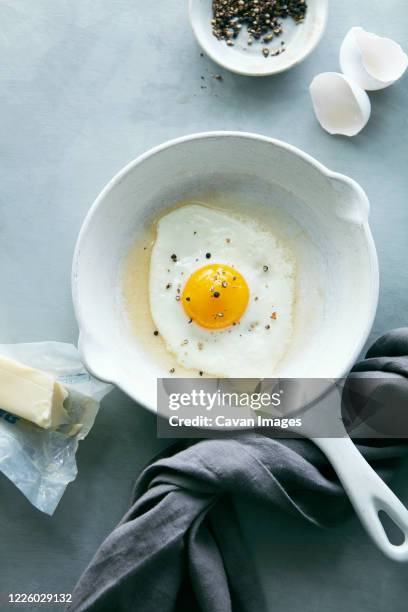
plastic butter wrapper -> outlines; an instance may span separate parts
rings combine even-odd
[[[0,345],[0,355],[45,372],[55,378],[69,393],[64,403],[65,417],[62,424],[56,429],[44,429],[7,411],[0,404],[0,469],[30,501],[38,509],[48,514],[53,514],[68,484],[76,478],[77,470],[75,457],[79,442],[87,436],[93,425],[102,399],[113,387],[94,378],[86,370],[80,360],[78,351],[73,345],[55,342],[44,342],[27,344]]]

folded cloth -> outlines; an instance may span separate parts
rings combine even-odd
[[[266,606],[251,557],[245,546],[234,507],[234,499],[244,497],[299,516],[316,525],[329,526],[344,519],[351,507],[334,472],[321,452],[310,441],[297,439],[277,440],[253,432],[235,438],[201,440],[194,443],[181,442],[170,449],[144,470],[136,484],[133,505],[117,527],[102,545],[74,590],[70,611],[137,612],[230,612],[264,612]],[[408,327],[388,334],[375,343],[368,353],[368,357],[357,365],[357,370],[373,369],[408,378]],[[390,476],[398,459],[407,454],[408,445],[379,441],[375,445],[367,444],[359,446],[360,451],[379,473],[386,478]]]

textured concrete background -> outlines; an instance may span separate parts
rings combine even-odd
[[[390,328],[407,324],[408,300],[408,179],[407,166],[408,136],[407,94],[408,76],[389,90],[372,94],[373,111],[371,121],[363,133],[351,140],[329,136],[319,128],[312,113],[307,87],[315,73],[338,69],[338,48],[349,26],[359,25],[406,43],[408,36],[408,9],[404,0],[370,0],[331,2],[328,29],[318,49],[303,64],[280,76],[258,80],[227,74],[201,55],[188,24],[186,0],[1,0],[0,5],[0,274],[2,281],[0,309],[0,338],[2,342],[50,340],[76,341],[77,333],[70,297],[70,265],[75,240],[83,218],[98,191],[122,165],[155,144],[183,134],[214,129],[237,129],[258,132],[288,141],[310,153],[332,169],[349,174],[365,188],[372,203],[371,221],[381,264],[381,299],[372,338]],[[116,391],[105,402],[92,434],[79,450],[79,478],[69,487],[53,519],[39,514],[0,474],[0,592],[69,592],[100,543],[126,510],[132,483],[145,462],[164,444],[155,438],[155,419]],[[406,612],[408,598],[407,567],[394,565],[374,549],[356,520],[326,533],[299,521],[266,510],[240,504],[246,536],[254,551],[272,610],[376,612]],[[396,489],[408,503],[407,468],[398,475]],[[223,82],[212,79],[213,74],[223,74]]]

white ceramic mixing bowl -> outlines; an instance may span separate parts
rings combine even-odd
[[[340,378],[349,370],[362,348],[373,322],[378,298],[378,269],[376,253],[368,223],[368,201],[362,189],[351,179],[331,172],[311,157],[288,144],[253,134],[220,132],[193,135],[170,142],[154,149],[126,166],[104,189],[90,210],[79,236],[73,263],[73,298],[80,329],[80,348],[84,363],[95,376],[114,383],[134,399],[152,411],[156,411],[156,378],[168,376],[137,340],[128,323],[122,297],[124,259],[135,238],[164,210],[178,201],[190,198],[223,203],[241,212],[260,211],[262,202],[265,215],[296,253],[298,262],[298,286],[295,331],[291,349],[274,377],[307,377]],[[314,429],[307,433],[328,457],[336,471],[358,515],[377,546],[392,560],[408,561],[408,511],[360,454],[346,433],[341,416],[341,403],[322,401],[316,405],[324,418],[330,418],[335,438],[315,438]],[[385,512],[404,534],[404,541],[400,546],[391,542],[380,520],[379,511]]]
[[[261,203],[267,216],[270,212],[280,233],[290,244],[298,259],[299,279],[295,333],[291,348],[280,369],[270,376],[325,377],[336,378],[344,375],[356,359],[366,340],[374,318],[378,296],[378,269],[376,253],[368,223],[369,204],[363,190],[351,179],[330,171],[308,155],[287,144],[257,135],[237,132],[214,132],[188,136],[164,144],[148,152],[129,164],[110,181],[90,209],[79,236],[73,263],[73,299],[80,330],[80,348],[85,365],[97,377],[114,383],[134,399],[152,411],[156,411],[156,379],[169,374],[146,353],[130,330],[121,297],[124,258],[136,237],[162,211],[178,201],[190,198],[208,201],[228,201],[230,206],[250,214]]]

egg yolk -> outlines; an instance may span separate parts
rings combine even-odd
[[[210,264],[195,271],[188,280],[184,288],[181,301],[187,316],[200,326],[212,330],[225,328],[238,323],[245,312],[249,301],[249,290],[245,279],[238,271],[231,267],[223,264]]]

